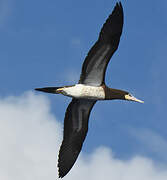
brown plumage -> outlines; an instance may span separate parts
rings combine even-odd
[[[97,100],[111,100],[116,99],[129,100],[133,101],[142,102],[131,95],[126,91],[115,89],[110,88],[105,85],[105,74],[108,63],[113,54],[117,50],[122,32],[123,22],[123,9],[121,3],[116,3],[116,4],[112,13],[106,21],[101,30],[99,37],[97,41],[91,49],[88,54],[83,64],[79,82],[78,84],[71,86],[57,87],[53,87],[37,88],[36,90],[50,93],[61,94],[72,97],[73,98],[66,111],[64,122],[64,128],[63,141],[60,148],[58,161],[58,165],[59,177],[62,178],[68,173],[74,164],[80,152],[88,130],[88,124],[90,112]]]

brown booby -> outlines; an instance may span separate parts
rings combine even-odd
[[[117,49],[120,39],[122,33],[123,23],[123,10],[121,2],[115,4],[114,9],[111,14],[106,21],[102,28],[97,41],[94,45],[90,50],[83,64],[79,82],[76,85],[60,87],[52,87],[38,88],[34,90],[36,90],[56,94],[62,94],[73,98],[67,109],[65,114],[64,125],[64,131],[63,140],[60,148],[58,160],[58,164],[59,178],[63,178],[70,170],[74,164],[80,152],[88,130],[88,124],[90,112],[97,100],[110,100],[117,99],[133,101],[144,103],[140,100],[131,95],[129,92],[122,90],[115,89],[107,87],[105,83],[105,75],[106,69],[111,57]]]

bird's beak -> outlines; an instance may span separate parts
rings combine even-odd
[[[125,99],[131,101],[135,101],[140,103],[144,103],[144,101],[138,99],[133,96],[128,94],[129,95],[125,95]]]

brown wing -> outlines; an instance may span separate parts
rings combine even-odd
[[[101,30],[99,37],[97,41],[91,49],[88,54],[83,64],[80,78],[79,83],[84,84],[96,86],[99,86],[103,84],[105,80],[105,74],[106,68],[110,59],[116,50],[117,50],[122,32],[123,24],[123,9],[121,3],[117,3],[112,13],[106,21]]]
[[[60,148],[59,154],[58,165],[59,173],[59,177],[62,178],[68,173],[74,164],[80,152],[85,138],[88,130],[88,123],[90,112],[92,108],[96,101],[92,100],[78,99],[74,99],[73,97],[73,99],[69,105],[66,112],[64,122],[64,135],[62,144]]]

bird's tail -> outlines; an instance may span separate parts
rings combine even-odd
[[[42,88],[37,88],[34,90],[41,91],[46,93],[59,94],[60,93],[63,87],[46,87]]]

